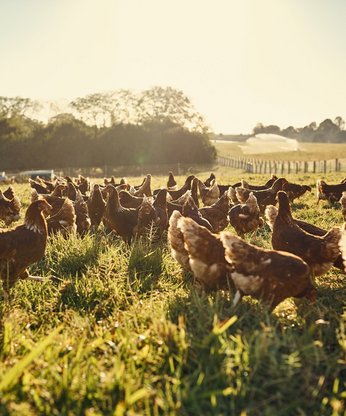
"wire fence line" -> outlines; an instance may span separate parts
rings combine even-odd
[[[310,173],[323,173],[344,171],[346,167],[346,159],[333,159],[327,160],[305,161],[264,160],[248,158],[232,158],[217,156],[217,162],[219,165],[237,169],[242,169],[249,173],[270,174]]]

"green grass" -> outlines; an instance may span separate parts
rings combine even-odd
[[[294,152],[270,153],[272,152],[257,154],[244,154],[242,149],[238,146],[244,143],[218,143],[213,143],[217,150],[220,156],[229,157],[246,157],[264,160],[280,160],[301,161],[328,160],[337,158],[341,159],[346,157],[346,144],[326,143],[299,143],[299,150]]]
[[[318,299],[315,304],[290,299],[279,305],[272,314],[256,301],[246,297],[234,312],[231,308],[231,296],[223,292],[207,295],[193,288],[191,275],[184,274],[172,258],[165,242],[156,245],[140,239],[129,248],[118,239],[106,236],[101,229],[97,235],[87,235],[84,240],[72,236],[67,242],[58,236],[49,240],[45,258],[30,269],[33,273],[54,277],[41,284],[30,281],[19,281],[11,292],[8,303],[1,300],[0,397],[0,415],[7,415],[175,415],[341,415],[345,413],[346,381],[346,278],[334,269],[324,276],[317,279]],[[308,194],[293,206],[295,216],[327,228],[342,223],[341,209],[321,203],[317,207],[315,194]],[[219,168],[215,171],[221,184],[232,183],[241,178],[259,184],[267,178]],[[270,247],[270,232],[266,227],[247,239],[264,247]],[[291,175],[292,180],[314,185],[318,177],[311,175],[300,177]],[[24,206],[28,204],[28,186],[19,185],[15,188],[24,198]],[[342,174],[329,174],[326,181],[335,182],[342,178]],[[165,184],[166,177],[157,177],[153,186]],[[205,172],[198,175],[204,180],[210,173]],[[139,184],[139,177],[130,181]]]

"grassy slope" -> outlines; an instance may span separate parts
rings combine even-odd
[[[31,415],[41,414],[54,415],[98,415],[171,414],[194,415],[224,414],[261,415],[342,415],[344,410],[346,370],[346,279],[334,269],[318,281],[318,301],[312,305],[302,301],[287,300],[271,314],[258,303],[247,297],[234,313],[231,309],[231,300],[227,293],[203,294],[193,289],[191,275],[184,275],[171,257],[165,243],[156,246],[140,241],[128,249],[122,242],[101,233],[82,239],[71,237],[67,242],[58,237],[50,240],[45,258],[31,269],[34,274],[49,275],[52,269],[58,278],[45,283],[19,282],[12,291],[10,301],[1,305],[0,414]],[[315,195],[307,195],[293,207],[296,216],[326,227],[342,223],[340,209],[315,204]],[[241,177],[257,183],[263,182],[263,177],[237,174],[220,169],[216,171],[221,183],[232,183]],[[270,231],[264,229],[250,238],[252,242],[265,247],[270,247]],[[18,190],[28,203],[29,192],[27,186],[21,185]],[[309,175],[298,179],[307,184],[314,185],[316,177]],[[328,175],[327,179],[335,181],[342,177]],[[166,178],[158,178],[156,183],[164,184]],[[203,180],[207,173],[199,175]]]
[[[289,160],[300,161],[327,160],[337,158],[341,159],[346,157],[346,145],[342,144],[328,143],[329,144],[317,143],[300,143],[298,152],[271,153],[245,155],[237,143],[213,143],[217,150],[220,156],[229,157],[244,157],[255,158],[263,160]]]

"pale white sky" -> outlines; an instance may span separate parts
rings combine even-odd
[[[138,91],[157,85],[174,87],[184,91],[216,132],[231,133],[250,132],[256,123],[303,126],[313,121],[320,122],[325,118],[346,117],[346,0],[91,0],[1,0],[0,5],[0,95],[11,96],[17,95],[37,99],[71,99],[91,93],[124,88]]]

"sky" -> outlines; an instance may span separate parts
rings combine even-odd
[[[158,85],[176,88],[184,92],[216,133],[249,133],[257,123],[302,127],[315,120],[318,124],[326,118],[346,117],[346,1],[341,0],[70,0],[0,0],[0,95],[28,97],[34,99],[51,100],[72,99],[91,93],[122,89],[141,91]]]

